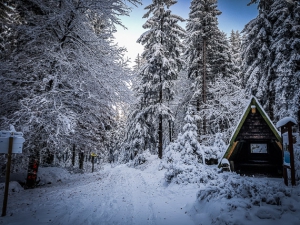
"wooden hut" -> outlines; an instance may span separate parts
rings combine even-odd
[[[239,122],[231,138],[227,149],[223,157],[229,161],[231,171],[236,171],[237,173],[250,175],[255,174],[262,174],[272,176],[282,176],[282,155],[281,136],[255,97],[252,97]]]

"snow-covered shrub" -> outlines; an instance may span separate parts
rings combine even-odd
[[[281,205],[282,198],[286,196],[291,196],[291,189],[286,188],[285,185],[279,186],[277,182],[271,181],[267,181],[253,178],[249,177],[242,177],[238,175],[230,174],[223,174],[215,181],[211,182],[209,187],[199,191],[197,194],[197,199],[200,201],[208,201],[212,199],[226,199],[237,198],[248,199],[251,204],[255,205],[259,205],[263,202],[267,204],[274,205]]]
[[[135,158],[126,164],[130,167],[136,167],[140,165],[145,164],[151,156],[150,152],[148,151],[150,150],[147,150],[139,154],[138,154],[134,157]]]
[[[204,165],[204,156],[203,151],[197,139],[197,128],[193,121],[195,121],[191,107],[187,111],[185,119],[184,119],[186,123],[183,127],[183,131],[178,136],[177,140],[174,142],[169,144],[166,149],[164,159],[161,164],[161,168],[166,168],[167,170],[165,174],[165,180],[169,182],[182,183],[205,183],[214,178],[215,176],[215,172]]]
[[[204,152],[205,162],[205,163],[209,165],[213,164],[217,164],[219,159],[223,156],[222,155],[225,151],[227,146],[223,140],[223,134],[221,133],[216,133],[214,142],[212,146],[201,146]]]
[[[212,168],[206,166],[195,161],[191,163],[185,164],[180,160],[179,160],[170,164],[165,174],[165,180],[168,182],[173,182],[178,184],[197,183],[206,183],[210,181],[211,180],[216,178],[216,171]]]

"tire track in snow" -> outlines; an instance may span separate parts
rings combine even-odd
[[[140,224],[147,224],[149,225],[156,224],[156,218],[153,207],[153,203],[152,203],[150,194],[149,189],[151,189],[145,180],[141,175],[141,173],[137,170],[132,169],[132,173],[128,173],[128,180],[127,178],[128,185],[128,189],[129,193],[132,197],[132,203],[130,203],[134,206],[132,214],[133,220],[133,224],[139,225]],[[134,178],[133,176],[134,173]]]

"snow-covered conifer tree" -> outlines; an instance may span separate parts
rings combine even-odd
[[[186,43],[187,49],[185,54],[186,56],[188,71],[188,75],[189,79],[193,80],[192,91],[192,97],[191,101],[196,107],[197,111],[200,111],[200,109],[206,102],[208,96],[207,89],[207,83],[215,76],[212,73],[213,65],[212,61],[216,60],[216,56],[212,50],[218,42],[219,33],[217,16],[222,13],[217,8],[217,0],[193,0],[191,3],[189,17],[186,27],[187,33]],[[204,116],[202,126],[198,128],[201,133],[206,134],[206,120]]]
[[[220,100],[214,92],[216,89],[221,88],[219,84],[223,83],[222,87],[229,91],[227,92],[230,96],[229,90],[232,90],[232,87],[228,87],[219,79],[225,79],[235,84],[228,84],[228,86],[233,86],[239,83],[238,70],[234,63],[231,52],[229,43],[227,39],[226,34],[218,29],[218,21],[217,16],[222,13],[217,8],[217,0],[210,0],[206,1],[191,1],[189,19],[187,25],[187,37],[186,41],[187,47],[186,55],[188,64],[188,78],[193,81],[192,90],[192,97],[191,102],[195,105],[197,110],[201,116],[203,123],[197,126],[203,136],[202,137],[207,139],[207,134],[214,134],[221,126],[223,131],[228,129],[228,123],[224,124],[224,118],[220,119],[217,115],[221,115],[218,109],[215,113],[214,110],[218,108],[224,111],[224,107],[220,107]],[[216,125],[217,121],[221,124]],[[214,106],[219,106],[215,108]]]
[[[300,75],[300,57],[299,59],[300,51],[300,35],[299,31],[300,27],[300,15],[299,6],[300,4],[294,1],[277,0],[271,6],[271,10],[269,17],[273,25],[271,50],[272,60],[270,79],[269,91],[273,93],[271,101],[272,105],[272,109],[274,112],[274,119],[278,120],[283,117],[288,116],[296,117],[299,107],[300,95],[299,91],[300,83],[299,79]]]
[[[247,95],[254,95],[259,99],[261,103],[272,119],[272,113],[270,113],[270,105],[268,100],[272,98],[271,93],[268,88],[270,82],[271,82],[270,67],[272,62],[270,48],[271,43],[272,39],[272,24],[268,16],[270,12],[270,8],[273,0],[265,0],[263,1],[253,0],[248,4],[254,3],[258,3],[259,15],[254,19],[247,24],[243,30],[244,36],[242,47],[242,56],[243,60],[242,71],[242,82],[243,86],[246,90]]]
[[[234,31],[232,30],[230,34],[229,40],[230,44],[230,50],[233,63],[235,68],[233,69],[238,72],[238,79],[237,83],[240,83],[241,86],[240,72],[242,63],[241,52],[241,46],[242,42],[241,35],[239,31]]]
[[[221,75],[225,77],[231,77],[235,76],[237,80],[238,79],[237,74],[238,74],[238,70],[234,67],[234,61],[233,61],[230,49],[230,45],[227,39],[226,33],[218,31],[215,33],[218,34],[213,41],[214,44],[212,44],[209,56],[209,60],[211,65],[211,70],[210,72],[212,77],[208,77],[208,81],[212,83],[214,83],[215,80],[217,76]],[[211,96],[207,98],[207,100],[210,98],[214,98]],[[212,93],[209,94],[212,95]]]
[[[279,1],[269,0],[264,1],[260,0],[253,0],[249,3],[258,3],[259,11],[258,17],[248,23],[243,31],[245,35],[243,46],[243,72],[244,76],[243,82],[248,94],[254,94],[260,101],[272,120],[277,120],[284,116],[295,116],[299,110],[299,64],[299,3],[295,1],[277,0]]]
[[[212,77],[214,76],[208,72],[211,70],[211,65],[209,59],[212,52],[208,51],[212,46],[218,33],[219,33],[217,15],[220,15],[221,13],[217,8],[217,0],[210,0],[206,1],[202,0],[198,1],[194,0],[191,3],[189,17],[186,27],[187,32],[186,47],[187,49],[185,54],[186,56],[188,71],[188,77],[194,80],[193,89],[193,101],[196,106],[198,111],[200,110],[200,103],[205,104],[207,96],[207,83],[208,77]],[[203,121],[203,132],[206,133],[205,129],[206,129],[205,121]]]
[[[206,182],[214,176],[209,169],[204,166],[205,162],[204,153],[202,148],[200,144],[197,139],[197,127],[195,123],[195,110],[193,110],[193,106],[189,106],[186,112],[186,115],[184,119],[185,123],[186,124],[182,127],[182,131],[174,142],[170,143],[166,149],[166,153],[164,157],[164,160],[161,164],[161,168],[166,168],[165,178],[168,182],[172,181],[176,183],[197,183]]]
[[[173,120],[173,116],[168,104],[173,98],[174,94],[173,85],[181,68],[183,63],[180,57],[182,47],[181,39],[185,33],[183,29],[176,22],[184,20],[180,17],[172,14],[169,8],[177,2],[173,0],[155,0],[145,8],[148,12],[143,16],[148,19],[142,28],[148,29],[137,41],[144,45],[144,51],[141,57],[146,61],[139,71],[140,80],[141,82],[138,89],[138,99],[140,108],[133,113],[134,117],[131,122],[131,127],[136,131],[128,131],[131,133],[141,132],[147,134],[144,138],[148,137],[142,141],[129,141],[133,143],[144,143],[153,155],[158,149],[158,154],[161,159],[162,156],[163,140],[163,132],[166,128],[163,127],[164,120],[168,121]],[[139,151],[143,151],[142,147]]]

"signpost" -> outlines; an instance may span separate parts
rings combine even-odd
[[[6,216],[6,212],[8,197],[9,185],[10,177],[11,157],[12,153],[22,153],[22,147],[25,140],[22,136],[23,136],[23,134],[19,132],[4,131],[0,131],[0,153],[6,153],[8,154],[7,161],[6,175],[5,186],[4,196],[2,212],[2,217]]]
[[[91,153],[92,159],[92,174],[94,171],[94,160],[97,155],[97,154],[93,152]]]
[[[276,126],[281,129],[282,140],[282,144],[283,168],[284,183],[288,186],[288,176],[287,169],[291,169],[291,179],[292,187],[296,185],[295,173],[294,156],[294,152],[293,145],[294,143],[292,131],[292,126],[297,124],[296,123],[295,119],[288,117],[286,117],[277,122]]]

